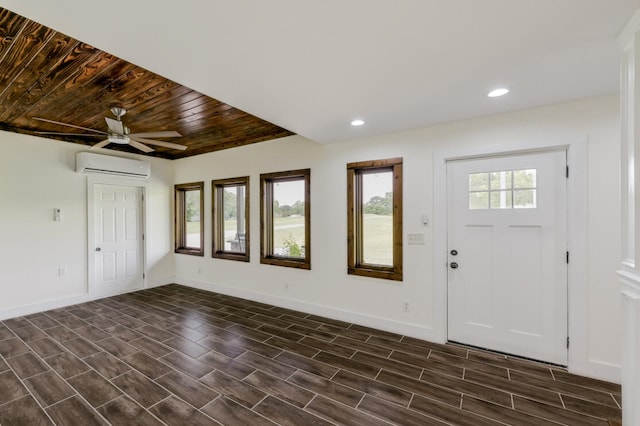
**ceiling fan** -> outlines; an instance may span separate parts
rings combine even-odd
[[[46,132],[40,131],[35,133],[43,135],[75,136],[106,137],[106,139],[92,146],[90,149],[102,148],[111,143],[119,144],[123,145],[127,144],[146,153],[154,151],[154,149],[144,144],[154,145],[179,150],[186,150],[188,146],[161,141],[147,138],[166,137],[181,137],[182,135],[175,131],[163,131],[136,133],[130,133],[130,129],[124,125],[122,118],[126,113],[126,109],[119,107],[112,107],[111,112],[116,116],[116,120],[105,116],[108,132],[93,129],[43,118],[35,117],[33,119],[46,122],[83,130],[95,133],[74,133]]]

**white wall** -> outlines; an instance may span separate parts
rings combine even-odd
[[[419,219],[423,213],[433,218],[435,204],[443,201],[435,199],[433,157],[440,152],[475,152],[481,145],[484,151],[547,145],[582,144],[587,145],[588,159],[588,282],[582,283],[588,293],[587,353],[583,355],[590,363],[584,374],[619,381],[618,367],[620,362],[620,302],[614,277],[620,253],[619,220],[619,117],[617,97],[605,97],[432,127],[413,131],[329,145],[321,145],[297,136],[175,161],[176,183],[205,180],[205,258],[177,254],[175,261],[177,282],[377,327],[431,340],[441,340],[444,318],[436,312],[442,302],[437,296],[438,283],[434,282],[434,223],[425,228]],[[402,283],[346,275],[346,162],[404,157],[404,279]],[[307,271],[259,264],[259,173],[311,167],[311,217],[312,271]],[[251,264],[211,258],[211,179],[251,176]],[[406,233],[425,233],[425,246],[406,245]],[[404,299],[411,302],[411,312],[403,312],[400,305]]]
[[[617,282],[616,272],[621,257],[620,166],[620,124],[618,98],[612,101],[612,111],[596,120],[593,111],[576,111],[588,119],[594,120],[589,127],[589,190],[588,213],[589,217],[588,270],[589,288],[588,313],[588,356],[593,365],[605,368],[609,364],[618,370],[617,382],[620,382],[619,373],[621,358],[622,320],[621,313],[622,307],[619,286],[611,284]],[[612,287],[616,287],[615,295]]]
[[[87,257],[87,176],[75,173],[75,154],[79,151],[86,151],[88,147],[6,132],[0,133],[0,319],[86,300],[88,296]],[[174,271],[171,237],[172,227],[171,206],[173,179],[173,163],[166,160],[152,159],[152,176],[148,184],[148,218],[147,231],[150,236],[147,260],[149,283],[164,283],[173,277]],[[63,221],[53,222],[53,208],[62,208]],[[65,267],[66,274],[59,277],[58,270]]]

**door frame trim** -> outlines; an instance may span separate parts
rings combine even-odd
[[[109,185],[133,187],[141,188],[143,196],[142,203],[142,229],[144,237],[142,245],[142,266],[144,277],[142,281],[142,289],[148,288],[147,258],[146,253],[149,251],[147,246],[149,239],[146,232],[147,216],[147,194],[148,182],[135,179],[115,176],[101,175],[91,175],[87,177],[87,267],[87,293],[91,300],[100,297],[106,297],[111,295],[102,295],[97,293],[95,275],[96,266],[94,252],[96,243],[95,240],[95,185]]]
[[[589,376],[589,364],[587,348],[588,295],[587,260],[588,228],[587,215],[588,203],[587,190],[588,176],[587,139],[583,138],[562,145],[528,144],[516,143],[488,146],[468,147],[435,152],[433,156],[434,208],[433,226],[434,242],[434,332],[436,339],[443,343],[447,341],[447,233],[448,226],[447,207],[447,162],[454,160],[524,154],[535,152],[565,150],[567,154],[567,163],[570,168],[570,176],[567,182],[567,245],[572,257],[568,267],[568,331],[571,343],[568,350],[568,369],[573,373]]]

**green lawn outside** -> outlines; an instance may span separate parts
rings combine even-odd
[[[293,217],[278,218],[274,219],[274,251],[277,253],[285,249],[284,244],[285,239],[290,239],[294,241],[302,248],[305,244],[304,217],[300,216]]]
[[[195,234],[198,235],[200,231],[200,222],[198,221],[196,222],[187,222],[187,235],[191,234]]]
[[[392,217],[379,215],[367,214],[364,217],[364,229],[365,233],[364,250],[364,260],[368,263],[388,265],[392,265],[392,255],[393,251],[392,242]],[[275,223],[274,248],[278,251],[277,249],[284,249],[283,241],[287,238],[292,237],[300,246],[304,245],[304,216],[276,218]],[[235,219],[225,221],[225,228],[228,232],[233,230],[232,235],[228,235],[226,239],[232,239],[235,235],[236,223]],[[200,229],[200,222],[187,222],[187,234],[198,234]]]
[[[363,218],[364,248],[363,259],[365,263],[393,266],[393,224],[391,215],[381,215],[365,214]]]

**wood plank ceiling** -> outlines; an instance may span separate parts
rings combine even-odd
[[[103,131],[107,130],[104,117],[116,118],[109,112],[112,106],[122,106],[128,111],[123,120],[135,133],[168,130],[178,131],[184,137],[167,139],[156,139],[188,146],[184,151],[155,146],[149,155],[169,159],[174,159],[251,144],[292,135],[293,133],[149,71],[0,7],[0,130],[31,134],[38,132],[59,132],[84,133],[75,129],[32,119],[39,117]],[[48,138],[92,146],[105,137],[45,135]],[[142,152],[128,145],[112,144],[106,148],[142,154]]]

